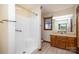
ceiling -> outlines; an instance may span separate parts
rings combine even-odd
[[[52,11],[52,13],[58,11],[65,9],[70,8],[74,6],[73,4],[45,4],[43,5],[42,6],[42,13],[44,14],[45,13],[49,13],[47,12],[51,13]]]
[[[34,9],[41,6],[42,5],[36,4],[18,4],[21,6],[27,9]]]
[[[42,9],[41,10],[43,14],[47,13],[51,13],[65,9],[70,8],[74,6],[73,4],[21,4],[21,6],[22,6],[29,9],[34,9],[38,7],[41,7],[42,5]]]

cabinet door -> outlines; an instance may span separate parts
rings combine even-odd
[[[68,50],[74,49],[75,45],[75,39],[72,37],[68,37],[66,41],[66,49],[70,49]]]
[[[66,39],[60,41],[60,48],[61,48],[65,49],[65,40]]]
[[[61,40],[60,36],[57,36],[56,45],[56,47],[60,48],[60,44]]]
[[[58,47],[64,49],[65,49],[65,43],[66,37],[60,37],[58,44]]]
[[[51,39],[51,46],[57,47],[56,46],[56,36],[53,36],[52,34]]]

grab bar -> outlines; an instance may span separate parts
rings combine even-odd
[[[1,21],[11,22],[15,22],[17,21],[9,20],[3,20]]]
[[[4,21],[7,22],[15,22],[17,21],[9,20],[3,20],[1,21],[0,22],[0,23],[4,23]]]
[[[3,21],[0,21],[0,23],[3,23]]]

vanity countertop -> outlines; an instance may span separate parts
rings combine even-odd
[[[72,37],[76,37],[76,35],[72,35],[66,34],[50,34],[52,35],[63,36]]]

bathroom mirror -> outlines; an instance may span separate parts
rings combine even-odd
[[[58,24],[58,30],[63,31],[67,31],[67,23],[62,23]]]
[[[72,28],[73,30],[73,22],[72,21],[73,15],[66,15],[64,16],[55,17],[53,18],[54,20],[54,30],[60,33],[62,33],[73,32]]]

